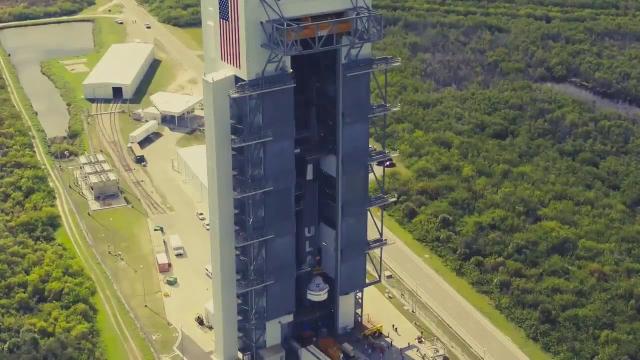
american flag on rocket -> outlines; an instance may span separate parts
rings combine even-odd
[[[226,63],[240,69],[240,40],[239,25],[238,0],[219,0],[219,17],[220,39],[221,59]]]

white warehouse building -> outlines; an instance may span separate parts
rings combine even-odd
[[[207,162],[206,149],[205,145],[196,145],[188,147],[180,148],[177,151],[177,162],[174,166],[174,169],[182,174],[184,183],[190,184],[193,199],[198,203],[203,201],[207,206]]]
[[[131,99],[134,95],[137,88],[154,59],[154,48],[153,44],[143,43],[123,43],[112,45],[89,74],[83,83],[84,96],[88,99]]]

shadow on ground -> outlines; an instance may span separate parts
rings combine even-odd
[[[181,340],[177,345],[177,350],[181,352],[186,359],[195,360],[205,359],[208,360],[212,359],[213,351],[205,351],[187,334],[183,332]],[[209,329],[201,329],[204,331],[211,333]],[[211,334],[212,338],[211,340],[213,341],[213,335]]]

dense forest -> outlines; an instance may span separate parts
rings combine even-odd
[[[178,1],[174,0],[141,0],[141,3],[145,4],[153,15],[160,21],[171,25],[183,27],[194,26],[200,26],[201,22],[200,5],[200,0],[182,0]]]
[[[378,53],[403,57],[403,66],[390,77],[392,91],[403,107],[391,119],[389,142],[398,149],[409,172],[393,172],[390,187],[400,198],[390,213],[420,241],[444,258],[448,265],[494,301],[496,307],[558,359],[640,359],[640,124],[619,114],[599,112],[593,105],[580,103],[553,91],[542,82],[573,82],[614,99],[640,101],[640,26],[638,1],[462,1],[376,0],[377,7],[385,13],[388,35],[376,48]]]
[[[0,0],[0,23],[15,21],[19,21],[46,18],[73,15],[81,11],[86,8],[95,4],[95,0],[4,0]]]
[[[90,279],[84,272],[80,264],[63,245],[56,241],[55,231],[60,227],[59,216],[55,207],[55,194],[50,186],[45,172],[35,155],[27,128],[12,103],[5,82],[0,77],[0,359],[91,359],[102,358],[96,321],[96,309],[92,299],[96,290]]]

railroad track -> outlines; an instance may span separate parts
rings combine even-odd
[[[108,104],[98,101],[95,112],[97,119],[99,134],[103,137],[104,141],[109,147],[113,155],[117,160],[126,176],[131,184],[135,189],[138,196],[143,204],[152,214],[156,215],[168,213],[166,209],[149,191],[142,183],[142,181],[136,175],[130,161],[119,133],[118,122],[118,115],[117,111],[120,103],[117,101]]]

